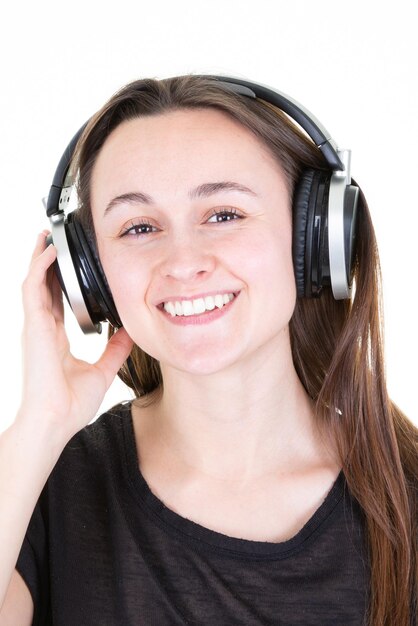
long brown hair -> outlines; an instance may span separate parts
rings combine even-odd
[[[364,195],[360,192],[358,242],[355,259],[353,295],[350,300],[334,300],[330,287],[324,289],[319,299],[298,298],[290,325],[291,348],[296,371],[309,396],[314,400],[316,421],[335,440],[340,461],[350,491],[364,511],[370,568],[369,609],[367,623],[374,626],[409,626],[416,615],[418,574],[417,541],[418,429],[388,397],[385,375],[383,341],[383,322],[379,257],[372,223]],[[95,242],[90,206],[90,178],[96,157],[108,135],[124,120],[181,109],[211,107],[224,112],[256,135],[270,151],[284,169],[292,193],[304,168],[328,169],[320,151],[279,109],[260,99],[255,100],[229,92],[209,79],[187,75],[162,80],[142,79],[129,84],[116,93],[90,121],[79,143],[76,158],[78,170],[79,217]],[[159,362],[135,345],[130,358],[120,370],[119,376],[134,392],[140,403],[147,406],[162,394],[163,382]],[[109,336],[116,332],[110,325]]]

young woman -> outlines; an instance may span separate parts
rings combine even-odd
[[[262,99],[251,99],[226,89],[209,78],[190,75],[161,80],[139,80],[124,87],[89,121],[79,141],[72,167],[78,174],[79,205],[73,220],[84,230],[121,322],[110,326],[107,348],[95,365],[72,357],[64,328],[62,292],[52,268],[57,248],[46,243],[47,231],[38,238],[23,290],[25,371],[22,405],[13,425],[0,438],[1,524],[0,624],[119,625],[181,624],[386,625],[406,626],[415,623],[417,591],[417,430],[387,396],[381,334],[378,254],[365,197],[359,194],[352,298],[336,299],[329,283],[313,298],[303,297],[297,271],[295,205],[306,191],[300,180],[308,169],[326,175],[330,170],[320,150],[280,110]],[[135,399],[118,405],[89,425],[116,373],[134,390]]]

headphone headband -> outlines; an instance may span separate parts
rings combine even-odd
[[[336,145],[330,134],[314,115],[302,105],[292,98],[282,92],[260,83],[253,83],[239,78],[218,76],[214,75],[199,75],[199,77],[212,79],[226,87],[229,90],[244,96],[263,99],[273,104],[286,113],[303,128],[322,152],[331,170],[344,170],[344,166],[338,154],[338,150]]]
[[[55,214],[63,212],[65,207],[59,206],[63,202],[59,200],[64,187],[65,181],[75,150],[78,141],[88,123],[87,120],[74,136],[63,153],[56,169],[53,180],[46,203],[46,212],[48,217],[50,218]]]
[[[286,113],[303,128],[321,151],[331,170],[344,170],[345,168],[336,145],[330,134],[311,112],[291,97],[277,90],[260,83],[255,83],[236,77],[209,75],[197,75],[197,77],[213,80],[232,92],[256,99],[263,99],[273,104]],[[77,143],[89,120],[88,120],[76,133],[63,153],[56,169],[46,204],[47,216],[49,217],[64,210],[60,205],[60,198],[67,174]]]

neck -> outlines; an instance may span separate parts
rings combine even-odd
[[[247,482],[273,472],[289,473],[301,471],[324,461],[330,453],[324,447],[324,443],[313,417],[313,404],[300,381],[294,368],[288,335],[283,345],[272,342],[246,360],[211,375],[193,375],[162,364],[164,386],[162,397],[149,411],[139,410],[138,419],[144,419],[146,431],[156,446],[156,453],[170,457],[194,473],[220,480]]]

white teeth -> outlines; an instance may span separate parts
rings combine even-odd
[[[164,303],[164,309],[174,317],[175,315],[176,317],[176,310],[172,302],[166,302],[168,303]],[[175,303],[178,304],[180,303]]]
[[[207,310],[212,310],[215,308],[215,304],[214,299],[212,296],[208,296],[206,297],[205,298],[205,306]]]
[[[199,314],[204,312],[206,310],[205,301],[202,297],[193,301],[193,309],[195,314]]]
[[[183,311],[183,315],[187,316],[192,315],[193,315],[194,312],[193,307],[193,301],[184,301],[180,304],[182,304]]]
[[[221,295],[216,295],[214,299],[215,303],[215,306],[219,308],[222,308],[223,304],[223,296]]]
[[[173,317],[177,315],[182,316],[198,315],[208,310],[212,310],[216,307],[220,309],[226,304],[228,304],[234,297],[233,292],[228,294],[218,294],[214,296],[209,296],[191,301],[190,300],[170,302],[166,302],[163,306],[166,312],[167,312]]]

